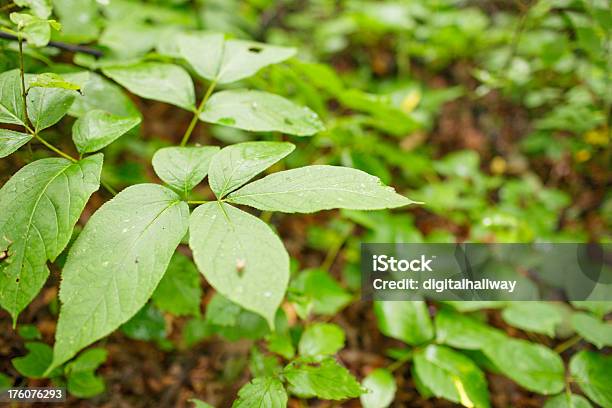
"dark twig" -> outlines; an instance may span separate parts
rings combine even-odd
[[[97,57],[102,57],[103,53],[102,51],[85,46],[76,44],[70,44],[62,42],[54,41],[49,41],[48,46],[71,52],[77,52],[91,55]],[[0,38],[16,41],[18,40],[17,36],[4,32],[0,31]]]

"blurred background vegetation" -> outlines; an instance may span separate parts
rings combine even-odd
[[[93,71],[107,63],[142,59],[168,60],[174,46],[173,33],[193,29],[219,31],[235,37],[297,47],[299,55],[287,63],[266,68],[245,81],[247,85],[283,95],[318,112],[327,129],[311,138],[297,138],[274,133],[251,133],[199,123],[191,140],[204,145],[223,145],[249,140],[290,140],[299,147],[281,166],[290,168],[310,164],[336,164],[358,168],[375,175],[405,195],[424,204],[397,211],[367,212],[343,211],[304,216],[262,214],[277,228],[293,258],[294,274],[284,309],[286,320],[299,336],[299,319],[331,320],[345,329],[348,346],[338,355],[358,378],[387,361],[384,350],[397,344],[378,333],[371,306],[356,302],[359,286],[359,242],[609,242],[612,238],[611,139],[612,85],[612,17],[609,0],[398,0],[394,1],[268,0],[150,0],[52,0],[54,13],[63,30],[51,34],[56,47],[25,48],[27,71],[69,73],[89,69]],[[90,401],[96,406],[182,406],[193,395],[225,407],[258,364],[269,362],[255,344],[285,350],[268,333],[263,320],[220,299],[206,286],[202,302],[207,312],[200,317],[200,304],[172,315],[155,301],[105,342],[110,358],[101,370],[109,392]],[[124,94],[117,85],[97,75],[84,92],[116,114],[142,113],[143,124],[105,150],[104,179],[117,189],[156,178],[149,163],[159,147],[178,144],[191,115],[174,107]],[[52,336],[57,305],[55,293],[59,275],[56,267],[53,280],[25,314],[36,330],[20,337],[5,330],[0,333],[0,354],[8,356],[24,354],[23,339]],[[500,379],[491,381],[493,403],[497,406],[542,406],[543,399]],[[396,371],[398,406],[451,406],[449,402],[429,402],[416,393],[409,368]],[[50,154],[34,147],[0,161],[0,185],[28,161]],[[568,333],[552,338],[517,331],[496,312],[486,311],[490,324],[553,347],[562,344]],[[18,67],[16,41],[0,40],[0,72]],[[70,120],[51,130],[47,138],[70,152]],[[20,9],[15,3],[2,1],[0,23],[9,25],[6,13]],[[86,217],[111,196],[100,190],[85,213]],[[94,53],[71,52],[66,44],[86,43]],[[0,371],[19,376],[8,362],[0,364]],[[197,193],[205,199],[211,192],[203,189]],[[198,83],[199,96],[205,87]]]

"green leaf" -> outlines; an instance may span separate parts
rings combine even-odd
[[[379,368],[374,370],[363,379],[362,384],[363,388],[367,389],[368,391],[360,396],[360,400],[363,408],[386,408],[393,402],[397,388],[393,375],[387,369]]]
[[[604,322],[589,314],[585,313],[576,313],[572,315],[571,321],[573,326],[577,333],[588,341],[596,346],[600,349],[607,346],[612,346],[612,323],[608,322]]]
[[[416,352],[414,358],[415,369],[419,379],[435,396],[444,398],[461,404],[466,407],[489,407],[490,405],[486,379],[483,373],[474,362],[467,357],[447,347],[434,345],[429,345],[424,349]]]
[[[213,406],[203,401],[195,399],[190,399],[189,402],[194,403],[193,408],[214,408]]]
[[[219,150],[219,147],[209,146],[203,147],[168,147],[158,150],[153,157],[152,163],[156,173],[163,181],[183,194],[186,195],[205,178],[208,173],[209,167],[211,160]]]
[[[314,323],[306,328],[301,337],[298,347],[300,355],[307,357],[316,357],[328,355],[332,355],[339,351],[344,346],[345,338],[344,331],[337,325],[329,323]]]
[[[570,303],[575,307],[579,309],[583,309],[587,310],[600,317],[602,317],[611,312],[612,312],[612,301],[571,301]]]
[[[176,252],[173,256],[166,272],[152,296],[153,302],[160,310],[171,313],[177,316],[189,315],[198,316],[200,313],[200,303],[202,295],[202,290],[200,284],[200,275],[190,258]]]
[[[209,170],[210,172],[209,181],[211,188],[217,197],[220,199],[230,192],[240,187],[257,175],[292,152],[296,148],[293,144],[285,142],[248,142],[231,145],[224,148],[216,155],[212,159]]]
[[[129,320],[121,326],[121,330],[127,337],[138,340],[147,341],[151,341],[162,340],[166,338],[166,323],[163,314],[149,303],[148,303]]]
[[[350,303],[353,297],[350,293],[340,286],[340,284],[326,271],[319,269],[304,270],[290,285],[290,289],[299,293],[312,300],[312,310],[314,314],[329,315],[333,315]]]
[[[18,6],[23,8],[26,7],[30,8],[33,14],[40,18],[45,19],[51,15],[52,7],[49,0],[15,0],[14,3]]]
[[[295,355],[295,349],[293,344],[291,335],[289,332],[285,333],[280,333],[277,331],[271,333],[266,337],[268,350],[272,352],[280,355],[287,359],[292,359]]]
[[[13,386],[13,379],[7,375],[3,373],[0,373],[0,392],[1,392]]]
[[[383,302],[374,302],[374,310],[380,331],[387,336],[400,340],[412,345],[421,344],[431,339],[434,335],[433,328],[426,305],[424,301],[393,301]]]
[[[544,408],[592,408],[592,406],[587,399],[580,395],[572,394],[568,395],[568,394],[563,393],[548,399],[544,405]]]
[[[80,117],[84,115],[91,110],[98,109],[123,117],[131,117],[140,116],[140,112],[129,98],[120,87],[102,77],[102,76],[92,72],[80,72],[71,74],[64,74],[63,77],[68,80],[82,84],[81,96],[76,98],[69,111],[69,115]]]
[[[307,398],[316,397],[329,400],[339,400],[358,397],[364,392],[360,385],[347,369],[340,365],[333,358],[329,358],[317,363],[314,363],[307,360],[297,360],[289,364],[284,371],[284,375],[291,387],[290,391],[294,394],[302,398]]]
[[[10,14],[10,20],[16,25],[20,35],[27,41],[27,43],[35,47],[43,47],[47,45],[50,39],[52,22],[56,24],[53,20],[49,21],[41,18],[24,13],[14,12]]]
[[[67,81],[59,75],[54,73],[44,73],[36,76],[29,84],[30,89],[37,87],[54,88],[58,88],[76,91],[80,91],[80,85]]]
[[[31,324],[21,324],[18,328],[18,332],[19,336],[26,340],[37,340],[41,339],[42,336],[39,330],[35,325]]]
[[[15,322],[19,313],[26,307],[42,287],[49,274],[47,260],[53,261],[64,249],[70,240],[74,226],[79,218],[91,194],[99,188],[100,175],[103,155],[95,155],[75,163],[62,158],[47,158],[30,163],[17,172],[0,190],[0,252],[7,251],[7,255],[0,263],[0,305],[8,311]]]
[[[178,44],[181,56],[188,61],[197,73],[203,77],[221,84],[232,82],[252,76],[265,66],[281,62],[295,55],[296,50],[292,48],[270,45],[256,42],[240,40],[225,40],[224,35],[219,33],[200,33],[182,34],[178,40]]]
[[[494,345],[506,339],[504,333],[472,318],[466,316],[446,309],[441,309],[435,317],[436,339],[437,343],[446,344],[458,348],[470,350],[481,350],[485,348],[489,345]]]
[[[245,338],[250,339],[260,339],[270,332],[267,322],[260,315],[245,309],[216,292],[206,307],[205,321],[211,333],[216,333],[231,341],[234,341]]]
[[[78,93],[73,90],[58,88],[35,87],[28,90],[27,101],[28,115],[36,133],[53,125],[63,118],[69,110]]]
[[[72,137],[77,149],[81,154],[94,152],[107,146],[139,124],[141,120],[139,116],[131,117],[122,117],[100,110],[91,110],[83,116],[76,120],[72,128]]]
[[[248,310],[258,313],[266,319],[271,327],[274,327],[274,318],[276,311],[282,300],[287,286],[289,275],[289,260],[288,255],[281,241],[263,221],[243,211],[221,202],[212,202],[200,206],[192,212],[190,224],[190,244],[196,264],[207,280],[219,293]]]
[[[253,90],[238,89],[221,91],[213,94],[206,104],[200,116],[201,121],[252,131],[276,131],[299,136],[308,136],[325,129],[315,112],[306,107],[298,106],[289,100],[277,95],[265,92]]]
[[[143,62],[138,64],[103,68],[102,72],[106,75],[126,88],[131,92],[144,98],[151,99],[172,104],[191,111],[195,111],[195,95],[193,83],[188,73],[181,67],[173,64],[153,62]]]
[[[362,171],[350,168],[324,165],[315,165],[274,173],[251,183],[228,196],[228,201],[239,204],[251,206],[264,211],[271,211],[311,213],[316,211],[339,208],[366,210],[371,210],[400,207],[414,202],[396,193],[394,189],[383,185],[379,179]]]
[[[6,129],[0,129],[0,158],[6,157],[14,152],[27,143],[32,139],[32,135],[20,132],[10,130]]]
[[[507,338],[494,343],[487,344],[484,350],[485,354],[502,373],[528,390],[547,395],[559,393],[564,387],[564,365],[559,355],[545,346],[518,339]]]
[[[47,344],[39,342],[29,342],[24,345],[29,352],[26,356],[13,358],[11,361],[16,370],[23,376],[31,378],[44,378],[46,369],[50,364],[52,360],[52,348]]]
[[[105,385],[103,379],[95,375],[95,371],[106,359],[108,354],[105,349],[97,348],[92,348],[81,353],[75,361],[67,365],[65,371],[67,378],[67,387],[69,392],[73,395],[80,398],[90,398],[105,391]]]
[[[540,302],[510,302],[508,307],[503,310],[502,316],[506,323],[510,325],[527,331],[545,334],[551,337],[555,336],[555,329],[563,320],[563,316],[558,306],[552,303]]]
[[[68,360],[84,347],[105,336],[127,321],[139,311],[150,297],[161,279],[176,248],[187,231],[189,212],[188,206],[172,191],[162,186],[151,184],[142,184],[129,187],[105,204],[92,216],[71,248],[62,274],[63,278],[60,288],[59,297],[62,304],[57,328],[53,367],[57,366]]]
[[[240,389],[238,393],[238,398],[232,405],[233,408],[257,408],[261,407],[272,408],[283,408],[287,406],[287,394],[281,381],[274,377],[263,377],[255,378]]]
[[[19,70],[15,69],[1,73],[0,76],[0,123],[7,123],[12,124],[25,125],[25,115],[23,107],[22,93]]]
[[[573,356],[570,362],[570,372],[575,378],[580,387],[589,398],[598,404],[607,408],[612,407],[612,387],[609,386],[612,382],[612,357],[597,353],[584,350]]]

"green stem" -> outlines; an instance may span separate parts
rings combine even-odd
[[[412,360],[413,356],[414,352],[409,354],[389,365],[387,368],[390,372],[392,372],[404,365],[408,361]]]
[[[573,346],[579,342],[582,338],[580,335],[576,335],[555,347],[554,351],[559,354],[563,353],[565,351]]]
[[[353,230],[351,227],[346,233],[341,236],[329,250],[323,263],[321,267],[324,270],[329,271],[340,250]]]
[[[23,107],[25,119],[25,126],[28,130],[32,130],[29,127],[30,122],[28,113],[27,108],[27,94],[25,86],[25,75],[23,55],[23,40],[21,35],[18,35],[19,58],[21,86],[22,100]]]
[[[216,85],[216,81],[212,81],[209,86],[206,92],[191,121],[181,141],[180,146],[182,147],[186,145],[199,119],[199,117],[203,110],[214,89]]]
[[[51,150],[63,157],[73,162],[77,162],[78,160],[77,159],[72,157],[58,148],[54,146],[39,135],[36,133],[34,133],[34,137],[38,140],[44,145]]]
[[[209,202],[211,201],[202,200],[200,201],[196,200],[190,200],[186,202],[189,204],[195,204],[193,205],[204,204]]]
[[[117,194],[117,191],[105,181],[102,178],[100,182],[102,186],[114,196],[118,195]]]

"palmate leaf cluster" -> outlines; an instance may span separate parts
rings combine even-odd
[[[356,224],[378,242],[425,239],[414,227],[410,215],[350,210],[383,210],[413,203],[388,186],[395,170],[408,177],[428,180],[412,197],[427,202],[432,213],[444,213],[456,223],[493,224],[501,230],[497,239],[532,239],[551,231],[556,219],[550,217],[566,204],[566,195],[530,180],[508,182],[499,189],[505,204],[491,210],[485,200],[502,182],[483,173],[476,153],[464,150],[434,161],[396,150],[378,136],[378,132],[396,138],[431,124],[434,110],[465,91],[452,87],[423,96],[419,89],[379,95],[349,86],[329,66],[296,60],[297,49],[240,39],[219,32],[199,30],[179,14],[145,3],[115,0],[105,13],[112,20],[101,35],[97,1],[53,1],[37,0],[19,0],[20,9],[1,24],[23,42],[26,56],[43,61],[34,72],[25,67],[24,77],[14,66],[0,74],[0,137],[0,157],[7,157],[57,131],[71,134],[78,157],[56,157],[33,160],[18,171],[0,188],[0,304],[17,324],[20,313],[39,294],[49,275],[49,261],[61,267],[60,308],[54,348],[38,341],[41,335],[26,325],[16,325],[29,353],[11,362],[22,375],[65,383],[72,395],[86,399],[104,391],[104,381],[94,373],[107,357],[103,348],[85,348],[118,329],[129,338],[155,342],[163,349],[171,349],[163,313],[189,317],[182,339],[188,347],[215,333],[230,341],[245,338],[263,340],[267,353],[254,346],[248,366],[254,378],[239,390],[234,406],[286,407],[289,398],[341,400],[358,397],[364,407],[389,407],[397,393],[396,368],[409,365],[414,383],[423,397],[439,397],[470,407],[491,406],[486,372],[500,373],[529,391],[548,396],[546,407],[612,405],[610,390],[611,359],[600,351],[579,351],[565,365],[558,352],[541,344],[512,337],[487,325],[480,309],[499,308],[506,324],[536,335],[553,337],[566,325],[596,350],[612,345],[608,302],[574,303],[579,313],[557,303],[437,303],[435,317],[425,302],[374,303],[373,309],[380,333],[405,344],[403,349],[387,350],[393,365],[374,369],[359,380],[335,358],[348,341],[341,325],[316,321],[331,318],[354,300],[359,284],[347,271],[342,285],[323,268],[295,271],[281,238],[265,220],[267,212],[307,213],[340,208],[344,217],[324,231],[312,229],[312,246],[320,250],[356,244],[350,236]],[[152,166],[161,183],[133,183],[101,206],[79,229],[74,227],[105,176],[104,158],[122,147],[120,138],[134,136],[144,120],[129,94],[171,105],[210,125],[220,134],[244,136],[248,132],[277,132],[269,141],[247,141],[222,147],[189,145],[190,128],[180,146],[160,147],[152,143]],[[425,60],[444,61],[467,52],[484,20],[470,9],[460,15],[471,24],[458,35],[438,29],[447,11],[416,10],[434,23],[420,30],[401,4],[366,4],[349,8],[340,31],[324,32],[330,26],[317,27],[313,41],[324,55],[361,28],[384,34],[407,29],[429,45],[421,49],[416,43],[409,52]],[[581,109],[551,110],[526,148],[537,150],[555,128],[597,132],[603,121],[595,112],[579,126],[567,119],[594,110],[581,88],[565,97]],[[45,47],[53,36],[73,42],[95,41],[105,49],[105,58],[96,59],[78,53],[71,68],[46,65]],[[488,90],[505,87],[518,94],[535,80],[520,76],[528,50],[519,48],[511,61],[513,75],[505,79],[494,66],[475,73]],[[303,153],[291,142],[282,142],[279,133],[296,142],[311,135],[312,145],[350,167],[303,164]],[[583,42],[596,57],[598,42],[581,20],[572,15]],[[200,273],[216,292],[200,317]],[[290,325],[280,303],[286,301],[304,323]],[[352,115],[334,117],[330,113],[331,100]],[[140,23],[122,21],[118,16],[134,14],[143,18]],[[210,187],[209,201],[199,200],[204,185]],[[482,238],[491,230],[474,228],[474,238]],[[0,390],[13,381],[0,373]],[[191,249],[193,261],[176,248]],[[529,101],[550,97],[528,93]],[[536,200],[524,202],[533,191],[539,192]],[[355,252],[348,251],[347,261],[355,262]],[[567,389],[567,377],[578,386]],[[517,226],[504,236],[507,225]],[[269,76],[256,75],[266,68]],[[533,223],[520,219],[525,213]]]

